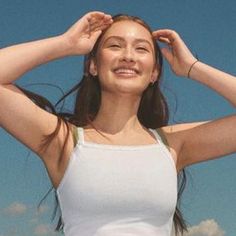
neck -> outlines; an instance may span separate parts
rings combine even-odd
[[[127,94],[123,95],[116,95],[103,92],[101,99],[101,105],[98,113],[96,117],[93,122],[93,125],[98,129],[104,132],[112,134],[121,133],[127,133],[131,130],[138,130],[143,129],[141,124],[138,119],[137,114],[141,97],[128,95]]]

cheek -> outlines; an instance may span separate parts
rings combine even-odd
[[[153,59],[154,58],[149,57],[147,58],[146,58],[141,62],[143,62],[143,66],[144,66],[146,72],[148,72],[152,73],[154,69],[154,65],[155,63]]]
[[[115,61],[114,63],[116,56],[115,58],[114,54],[110,53],[100,53],[97,58],[97,67],[98,73],[104,73],[114,66]]]
[[[108,57],[107,53],[99,53],[97,57],[99,63],[104,63],[102,62],[107,61]]]

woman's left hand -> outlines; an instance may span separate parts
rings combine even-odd
[[[173,72],[178,76],[182,76],[187,77],[188,75],[189,70],[192,64],[197,60],[192,54],[183,41],[180,37],[178,33],[172,30],[166,29],[162,29],[153,32],[153,36],[155,39],[168,45],[168,49],[167,47],[161,49],[163,55],[166,59],[170,65]]]

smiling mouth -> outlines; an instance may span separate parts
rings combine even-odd
[[[129,68],[116,68],[118,69],[114,69],[113,71],[116,75],[130,77],[136,76],[140,73],[139,72],[137,69]]]

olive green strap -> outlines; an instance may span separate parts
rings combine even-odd
[[[163,143],[164,143],[166,147],[170,150],[170,148],[167,140],[164,133],[161,128],[156,129],[157,132],[161,138]]]
[[[78,135],[78,130],[77,126],[74,126],[73,124],[72,128],[73,136],[74,145],[75,147],[77,143],[79,138]]]

